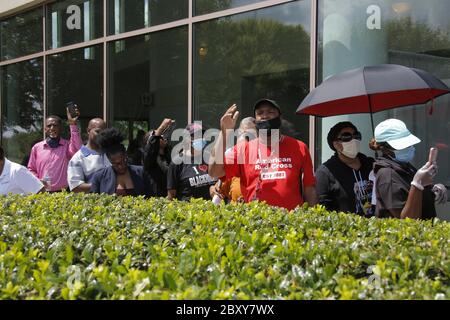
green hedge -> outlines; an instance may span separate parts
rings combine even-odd
[[[381,219],[367,219],[348,214],[327,212],[321,207],[300,209],[291,213],[261,204],[216,207],[209,202],[194,199],[191,203],[169,202],[163,199],[117,198],[110,196],[64,194],[0,197],[0,298],[5,299],[448,299],[450,295],[450,224],[442,221],[424,221]]]

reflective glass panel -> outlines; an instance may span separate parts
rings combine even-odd
[[[63,119],[67,119],[66,108],[66,103],[72,101],[78,105],[80,110],[80,119],[83,137],[85,140],[87,124],[90,119],[97,117],[103,117],[103,45],[99,45],[92,47],[79,49],[57,54],[48,57],[47,102],[47,115],[53,115],[54,114],[59,116]],[[68,134],[68,126],[65,124],[65,133]]]
[[[308,117],[294,114],[299,103],[309,90],[310,64],[310,1],[296,1],[290,3],[201,23],[195,24],[194,79],[194,120],[202,120],[207,127],[218,127],[221,116],[231,104],[236,103],[241,113],[241,119],[253,115],[253,105],[259,98],[266,97],[276,100],[281,105],[283,116],[283,130],[287,134],[308,143],[309,134]]]
[[[43,45],[42,8],[38,8],[38,9],[20,14],[7,19],[0,21],[0,59],[3,60],[13,59],[19,57],[35,53],[43,50]]]
[[[79,0],[77,1],[71,0],[56,2],[47,6],[47,15],[46,19],[47,23],[47,48],[52,49],[72,44],[92,40],[101,37],[103,33],[103,0]]]
[[[127,138],[126,144],[136,138],[139,130],[146,131],[157,128],[164,118],[171,118],[176,120],[177,126],[182,127],[186,126],[188,109],[187,108],[188,36],[186,27],[182,27],[118,41],[110,44],[109,49],[110,60],[109,65],[109,119],[114,120],[114,125],[123,131]]]
[[[214,12],[233,8],[246,5],[256,3],[264,0],[194,0],[195,10],[195,15],[200,15]]]
[[[22,164],[26,166],[28,162],[28,157],[32,147],[37,140],[42,140],[43,106],[43,72],[42,59],[34,59],[32,60],[18,63],[1,67],[1,84],[2,126],[2,145],[9,160]]]
[[[189,1],[187,0],[108,0],[108,14],[109,18],[108,29],[108,34],[119,34],[125,32],[148,27],[173,21],[186,18],[188,17],[188,13]]]

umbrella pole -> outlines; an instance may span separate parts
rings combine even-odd
[[[375,129],[373,115],[372,109],[371,96],[369,95],[368,94],[369,104],[370,117],[372,129],[372,135],[374,135],[374,131]],[[377,151],[374,151],[375,160],[376,158],[377,160],[378,156]]]
[[[372,105],[371,101],[371,97],[372,96],[368,95],[369,109],[371,122],[372,130],[372,134],[374,134],[374,129],[375,129],[373,117]]]

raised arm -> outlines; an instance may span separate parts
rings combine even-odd
[[[437,166],[428,162],[422,167],[418,170],[413,179],[406,203],[403,209],[400,214],[400,218],[404,219],[405,218],[418,219],[422,218],[423,213],[422,211],[423,191],[425,187],[433,183],[433,179],[437,172]]]
[[[224,157],[228,140],[228,135],[234,130],[239,114],[236,104],[233,104],[226,112],[222,117],[220,121],[221,130],[212,150],[209,163],[208,172],[211,177],[219,178],[225,176]]]
[[[159,154],[160,145],[160,141],[161,137],[164,133],[175,121],[171,119],[164,119],[158,128],[154,132],[146,143],[144,149],[144,167],[146,171],[153,167],[157,164],[157,158]]]
[[[71,159],[76,152],[80,149],[82,145],[82,141],[79,129],[78,130],[77,121],[78,119],[80,114],[77,108],[76,111],[77,115],[74,117],[71,115],[68,108],[66,108],[68,122],[70,127],[70,139],[67,154],[68,159]]]

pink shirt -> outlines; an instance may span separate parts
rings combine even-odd
[[[59,191],[67,188],[68,184],[67,177],[67,169],[69,161],[76,152],[81,148],[82,144],[80,133],[76,125],[70,125],[70,142],[60,137],[59,146],[56,148],[51,148],[45,140],[34,145],[31,151],[28,168],[37,178],[42,180],[46,174],[51,178],[51,186],[50,191]]]

